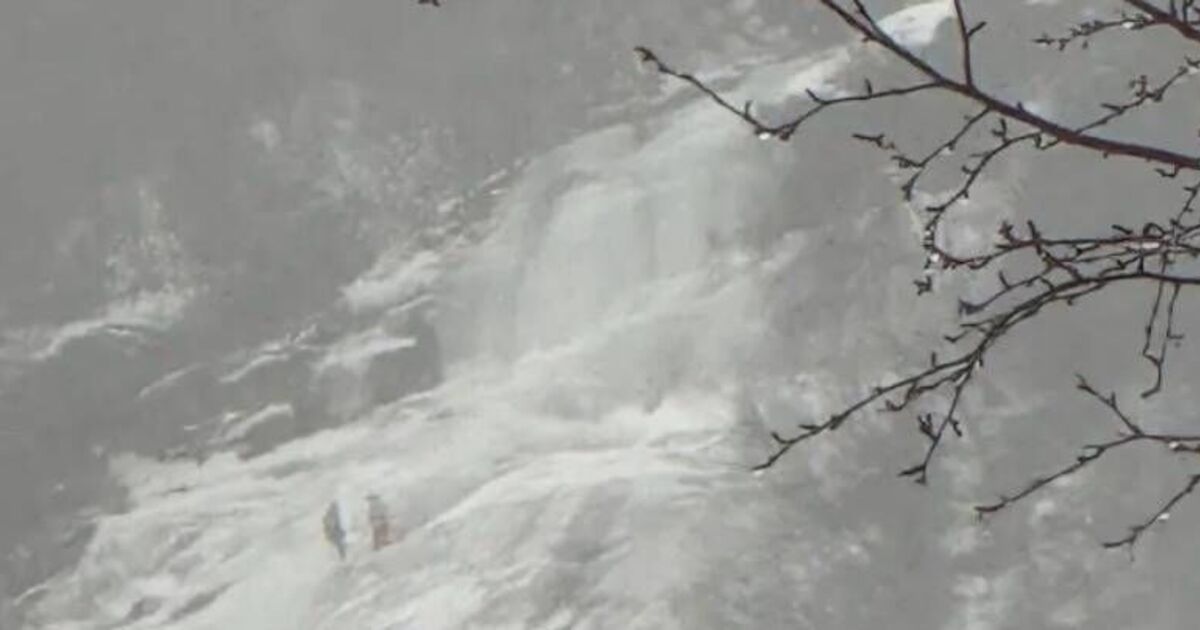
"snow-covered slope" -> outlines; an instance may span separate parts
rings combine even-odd
[[[840,527],[823,523],[785,480],[748,474],[767,444],[763,414],[746,395],[764,366],[769,295],[783,280],[806,292],[804,268],[822,224],[761,234],[771,208],[787,207],[779,182],[795,164],[791,147],[759,141],[709,103],[693,99],[655,119],[598,130],[531,162],[498,202],[499,223],[489,238],[449,270],[426,258],[378,268],[343,292],[352,310],[376,308],[402,294],[408,281],[437,286],[443,333],[460,359],[439,389],[373,409],[351,424],[315,434],[246,461],[227,453],[196,463],[163,463],[123,455],[112,464],[130,494],[128,512],[103,517],[80,565],[27,595],[22,603],[34,628],[246,629],[641,628],[821,627],[839,597],[822,602],[813,596],[822,581],[865,558],[864,544],[881,537],[880,524]],[[739,89],[760,99],[771,90],[827,86],[851,63],[850,48],[762,68]],[[820,482],[804,496],[829,502],[856,478],[836,452],[817,446],[803,466]],[[831,405],[818,372],[791,379],[798,393],[781,426]],[[369,547],[365,497],[377,494],[389,509],[395,543],[375,553]],[[919,7],[895,22],[912,42],[924,42],[946,13],[941,2]],[[345,519],[350,554],[343,562],[322,535],[322,514],[336,500]],[[353,350],[361,339],[351,335],[329,347]]]

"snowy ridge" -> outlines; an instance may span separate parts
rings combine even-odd
[[[255,428],[280,417],[292,417],[295,413],[291,404],[285,403],[273,403],[244,418],[230,416],[224,419],[226,425],[233,425],[226,430],[223,436],[226,440],[237,440],[243,438]]]
[[[179,321],[196,296],[194,289],[167,290],[141,293],[132,297],[112,302],[94,317],[77,320],[52,329],[32,328],[7,333],[0,351],[0,355],[37,361],[45,361],[59,354],[61,350],[73,341],[101,333],[117,336],[140,336],[140,332],[162,330]]]
[[[410,298],[429,285],[436,277],[441,260],[435,253],[423,251],[406,260],[396,260],[385,256],[375,267],[343,289],[343,300],[350,311],[356,313],[389,306]]]
[[[410,337],[395,337],[377,327],[347,337],[331,347],[316,364],[317,371],[322,372],[336,368],[346,369],[360,375],[364,372],[371,357],[394,350],[416,347],[416,340]]]

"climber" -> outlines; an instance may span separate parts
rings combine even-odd
[[[334,546],[343,561],[346,557],[346,536],[342,524],[340,511],[337,502],[333,501],[329,505],[323,517],[323,523],[324,535],[328,542]]]
[[[665,395],[664,388],[657,377],[651,376],[646,379],[641,389],[642,405],[643,412],[647,414],[653,414],[659,407],[662,403]]]
[[[367,496],[368,510],[368,519],[372,534],[372,549],[377,551],[390,543],[389,522],[386,507],[379,496],[375,494]]]

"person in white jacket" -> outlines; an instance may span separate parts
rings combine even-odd
[[[329,505],[323,517],[323,528],[325,537],[330,544],[334,546],[338,553],[340,559],[345,560],[347,551],[346,542],[346,533],[342,524],[341,514],[337,501],[332,501]]]

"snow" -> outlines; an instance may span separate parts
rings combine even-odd
[[[520,333],[532,342],[513,366],[480,361],[420,404],[379,409],[352,425],[288,444],[249,461],[219,455],[200,465],[172,465],[126,457],[115,461],[116,471],[131,494],[129,512],[104,518],[80,568],[58,579],[39,604],[43,628],[88,628],[120,623],[135,609],[145,615],[127,628],[294,630],[298,628],[459,628],[493,617],[492,627],[516,627],[527,614],[550,620],[575,616],[553,584],[570,578],[591,582],[597,595],[627,602],[611,611],[595,610],[591,623],[614,627],[679,627],[657,601],[701,573],[691,526],[723,488],[740,487],[751,480],[730,441],[735,422],[722,385],[698,389],[678,379],[650,415],[633,395],[638,382],[618,382],[647,356],[636,347],[655,336],[674,337],[660,351],[694,353],[673,368],[708,365],[715,372],[726,368],[722,349],[753,324],[747,308],[755,299],[750,280],[740,277],[733,259],[712,263],[700,247],[705,223],[718,225],[736,210],[736,193],[688,189],[693,167],[731,179],[754,176],[750,169],[730,169],[708,154],[730,144],[744,152],[745,136],[707,108],[691,107],[645,147],[632,142],[623,129],[599,133],[532,169],[552,182],[575,170],[592,170],[594,182],[566,192],[556,204],[518,300],[524,319],[554,336]],[[376,555],[364,545],[363,517],[349,518],[350,557],[343,565],[321,536],[321,516],[332,499],[351,517],[364,509],[363,496],[381,496],[397,522],[398,542]],[[648,198],[662,207],[660,235],[633,247],[655,247],[661,254],[659,273],[605,266],[653,205],[636,206]],[[332,346],[317,367],[360,370],[373,355],[414,344],[374,328],[350,335]],[[519,195],[541,192],[527,180],[506,197],[509,224],[479,254],[482,263],[505,251],[518,226],[531,227],[532,201]],[[241,432],[291,409],[275,403],[234,425]],[[687,205],[673,211],[665,203],[677,197]],[[613,201],[629,203],[614,219]],[[566,282],[593,295],[571,292]],[[671,242],[669,232],[691,241]],[[656,369],[672,373],[668,360]]]
[[[515,408],[507,383],[495,383],[478,407],[456,410],[456,417],[434,423],[428,416],[348,428],[291,444],[250,463],[219,456],[201,468],[122,458],[114,465],[134,494],[131,511],[105,519],[82,567],[45,596],[42,606],[72,609],[72,598],[83,597],[94,605],[85,618],[44,628],[63,628],[120,621],[137,602],[151,597],[160,602],[155,612],[131,628],[158,626],[199,595],[221,589],[211,606],[171,622],[172,628],[291,628],[382,627],[380,620],[422,619],[424,628],[453,628],[486,607],[487,597],[461,597],[488,579],[547,570],[552,544],[563,523],[591,493],[615,483],[630,488],[643,487],[628,499],[648,505],[698,494],[703,489],[695,484],[724,474],[703,465],[708,439],[730,422],[719,401],[700,393],[667,404],[649,419],[634,408],[620,408],[588,429],[561,427],[561,419],[530,416],[527,410]],[[319,532],[321,514],[331,498],[339,497],[348,515],[369,491],[379,493],[403,520],[400,543],[373,557],[362,542],[363,519],[351,520],[351,559],[340,565]],[[371,606],[338,605],[339,598],[321,598],[344,590],[368,599]],[[669,446],[661,440],[685,428],[694,435]],[[449,455],[459,462],[455,475],[437,474]],[[274,404],[242,422],[286,411]],[[531,522],[520,514],[535,505],[544,515]],[[497,470],[497,455],[516,456]],[[384,572],[381,562],[406,568]],[[460,562],[472,562],[474,570],[463,573]],[[498,549],[508,549],[514,558],[493,554]],[[445,600],[454,593],[456,605],[447,609]],[[478,382],[463,383],[477,392]]]
[[[277,352],[262,352],[264,353],[258,354],[242,365],[221,376],[219,380],[224,384],[234,384],[244,379],[258,370],[273,364],[276,364],[287,361],[287,355]]]
[[[900,44],[907,47],[921,47],[930,45],[935,40],[938,27],[946,20],[953,18],[954,6],[952,0],[934,0],[906,8],[879,20],[879,27]]]
[[[360,375],[365,371],[373,357],[389,352],[416,346],[416,340],[411,337],[398,337],[388,334],[378,326],[365,331],[348,336],[331,346],[323,357],[316,364],[317,371],[321,373],[338,367]]]
[[[171,372],[141,389],[137,395],[137,399],[144,399],[153,396],[157,393],[168,389],[188,375],[203,367],[198,364],[193,364]]]
[[[228,440],[237,440],[243,438],[258,426],[285,417],[293,417],[295,413],[292,405],[288,403],[272,403],[244,418],[237,416],[225,416],[224,424],[233,426],[225,430],[224,437]]]
[[[342,294],[342,299],[351,312],[361,312],[383,308],[413,297],[435,277],[440,263],[440,258],[435,252],[422,251],[407,259],[385,256],[368,272],[344,288]]]
[[[355,422],[292,442],[247,461],[222,453],[199,465],[117,456],[111,466],[129,495],[127,512],[103,517],[79,567],[53,579],[31,611],[36,629],[310,630],[356,628],[656,628],[794,627],[747,622],[777,614],[803,622],[811,612],[792,602],[809,602],[819,579],[841,562],[863,564],[872,553],[866,543],[830,536],[817,541],[810,506],[775,478],[747,474],[764,444],[761,422],[747,420],[734,403],[754,366],[748,359],[762,334],[763,292],[809,249],[806,234],[793,233],[764,253],[740,245],[714,252],[712,234],[730,240],[756,218],[758,192],[795,165],[784,149],[754,140],[741,123],[698,98],[663,116],[644,139],[626,124],[589,133],[533,161],[497,200],[498,227],[447,280],[466,358],[442,387],[426,396],[368,411]],[[443,271],[436,252],[387,258],[342,291],[343,305],[359,315],[411,299]],[[769,103],[808,87],[829,86],[852,61],[848,45],[817,55],[760,69],[737,89]],[[362,374],[372,357],[416,344],[375,327],[346,336],[328,349],[316,368]],[[1009,601],[1014,579],[991,588],[978,577],[962,580],[955,594],[965,601],[962,628],[991,628]],[[906,43],[927,44],[946,13],[944,2],[914,6],[883,22]],[[799,463],[825,484],[816,500],[834,501],[840,488],[828,481],[846,460],[832,443],[824,442]],[[365,496],[379,494],[393,520],[396,542],[376,553],[367,546]],[[320,521],[331,501],[337,501],[349,534],[349,556],[343,563],[323,538]],[[294,410],[277,402],[233,423],[232,436]],[[835,403],[811,388],[796,413],[820,415]],[[259,357],[225,377],[236,380],[269,357]],[[644,406],[647,384],[652,384],[658,404]]]

